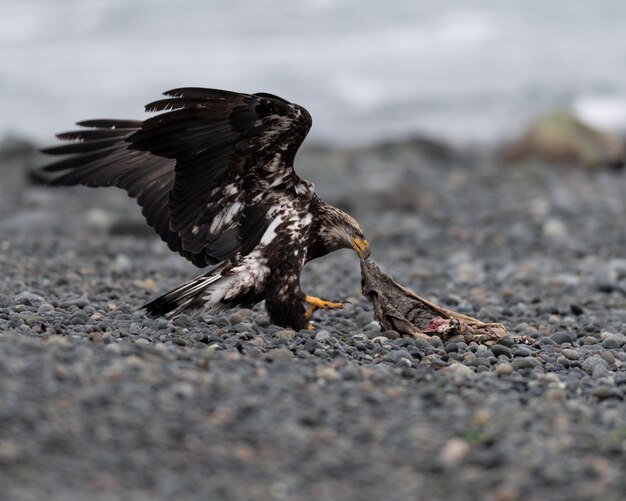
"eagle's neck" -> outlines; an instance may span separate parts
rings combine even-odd
[[[329,253],[342,248],[350,248],[349,244],[342,235],[341,229],[345,218],[345,213],[339,209],[325,202],[315,195],[311,202],[310,210],[313,215],[313,223],[309,230],[309,236],[307,257],[307,261],[321,257]]]

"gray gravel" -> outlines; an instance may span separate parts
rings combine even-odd
[[[509,168],[491,159],[409,143],[364,151],[310,152],[302,158],[303,170],[331,198],[354,212],[368,233],[374,259],[403,284],[441,304],[483,319],[502,321],[511,332],[533,337],[535,344],[521,347],[508,337],[490,349],[460,340],[412,340],[381,332],[360,292],[358,263],[352,252],[339,252],[309,265],[303,278],[305,291],[330,299],[350,300],[344,311],[315,313],[316,332],[295,332],[267,324],[262,307],[197,318],[151,319],[136,310],[142,303],[198,273],[148,232],[134,203],[117,190],[53,189],[28,183],[24,167],[37,161],[26,151],[0,154],[0,472],[0,485],[6,499],[175,499],[262,500],[549,499],[554,500],[623,499],[626,494],[626,255],[626,177],[623,172],[585,172],[530,164]],[[391,189],[378,186],[390,171]]]

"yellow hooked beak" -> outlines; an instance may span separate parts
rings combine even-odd
[[[370,255],[369,243],[365,239],[357,238],[352,238],[351,240],[353,248],[359,256],[363,260],[367,259]]]

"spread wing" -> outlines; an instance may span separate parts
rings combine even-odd
[[[51,183],[61,185],[116,186],[124,189],[137,200],[147,221],[170,247],[198,266],[217,263],[239,252],[245,255],[256,246],[269,223],[267,213],[281,193],[291,192],[297,196],[311,196],[310,183],[300,179],[293,170],[293,160],[311,125],[310,114],[303,108],[270,94],[260,93],[251,95],[205,88],[183,88],[165,92],[166,98],[147,105],[146,112],[163,112],[144,121],[120,120],[91,120],[78,123],[80,130],[59,134],[57,138],[74,142],[43,150],[52,155],[67,155],[62,159],[43,168],[59,174]]]

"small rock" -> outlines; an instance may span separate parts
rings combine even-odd
[[[484,357],[475,357],[470,363],[471,366],[475,367],[479,367],[481,366],[486,367],[490,367],[490,363],[488,359]]]
[[[279,339],[292,340],[294,339],[296,334],[294,330],[288,329],[284,329],[276,332],[273,335],[275,339]],[[323,331],[320,331],[317,333],[321,332]]]
[[[531,353],[530,349],[524,346],[515,346],[511,351],[512,355],[516,357],[526,357],[531,356]]]
[[[556,359],[556,363],[567,369],[568,368],[570,368],[571,364],[569,360],[565,357],[561,355]]]
[[[503,355],[509,358],[511,357],[511,349],[508,347],[504,345],[500,344],[496,344],[491,347],[491,350],[496,357]]]
[[[598,397],[599,398],[605,399],[610,398],[614,396],[614,389],[607,385],[600,385],[594,390],[594,395]]]
[[[399,363],[402,359],[406,359],[410,362],[414,359],[407,350],[403,349],[394,350],[386,354],[382,359],[386,361],[390,361],[394,363]]]
[[[570,308],[573,314],[578,316],[584,314],[584,309],[580,306],[576,304],[572,303],[574,304],[570,304]]]
[[[569,360],[579,360],[579,354],[576,350],[570,349],[562,349],[561,354]]]
[[[455,343],[448,342],[445,346],[445,348],[444,348],[446,353],[453,353],[458,352],[459,349],[457,344]]]
[[[605,348],[610,349],[619,348],[626,344],[626,335],[619,333],[617,334],[611,334],[603,340],[602,345]]]
[[[616,361],[615,356],[609,351],[604,351],[602,354],[602,358],[610,365],[614,364]]]
[[[265,346],[266,342],[265,341],[262,337],[254,337],[250,342],[253,346],[260,347]]]
[[[567,226],[561,221],[557,219],[553,218],[548,218],[544,223],[542,230],[544,236],[549,239],[558,240],[563,239],[567,237],[569,233]]]
[[[238,315],[244,319],[248,320],[253,314],[253,310],[248,308],[242,308],[238,310],[237,311]]]
[[[582,362],[582,369],[589,374],[593,375],[598,368],[603,369],[607,369],[608,365],[606,361],[601,357],[596,355],[592,355],[586,359]]]
[[[318,367],[316,373],[318,378],[323,380],[327,382],[332,382],[341,380],[341,376],[339,372],[332,367],[326,366],[324,367]]]
[[[477,315],[477,318],[483,321],[489,322],[490,321],[496,321],[497,317],[495,313],[493,311],[486,307],[482,307],[479,311]]]
[[[452,468],[458,466],[468,454],[471,449],[466,440],[456,437],[455,437],[448,440],[441,450],[438,456],[438,461],[444,468]]]
[[[267,352],[265,356],[268,360],[275,362],[292,360],[294,356],[290,350],[286,348],[279,348]]]
[[[500,363],[496,366],[495,371],[498,376],[504,376],[509,375],[511,374],[513,369],[511,365],[512,364],[510,364],[506,362],[502,362],[504,363]]]
[[[560,344],[570,343],[570,345],[573,341],[571,337],[568,333],[562,331],[558,332],[557,332],[551,336],[551,338],[555,343]]]
[[[97,332],[93,332],[88,335],[88,337],[89,341],[100,344],[103,344],[103,337],[101,333]]]
[[[459,363],[455,363],[441,370],[453,375],[455,381],[461,381],[470,378],[474,376],[474,371],[469,367],[463,364]]]
[[[231,324],[234,325],[238,324],[244,321],[244,317],[239,313],[241,312],[235,312],[228,317]]]
[[[190,398],[195,394],[195,390],[192,384],[188,382],[180,381],[172,384],[170,389],[177,397],[182,398]]]
[[[500,345],[510,348],[515,344],[516,340],[512,336],[508,335],[505,336],[499,339],[497,344]]]
[[[195,341],[202,343],[207,344],[211,342],[207,334],[203,332],[199,332],[192,335],[192,339]]]
[[[400,339],[400,334],[396,331],[392,330],[388,330],[381,333],[380,336],[392,340]],[[377,331],[372,331],[375,332]]]
[[[36,304],[42,303],[45,299],[41,296],[28,291],[24,291],[20,293],[15,297],[15,304],[24,304],[30,306]]]
[[[372,312],[362,311],[356,315],[355,320],[360,326],[365,326],[371,323],[373,319],[372,316]]]
[[[325,330],[321,330],[316,333],[315,338],[314,336],[315,341],[320,342],[329,340],[331,336],[329,332]]]
[[[81,311],[76,311],[70,318],[70,324],[73,325],[84,325],[89,321],[89,317],[85,312]]]
[[[111,270],[115,272],[122,273],[131,270],[133,264],[130,258],[123,254],[117,254],[114,260],[111,264]]]
[[[39,307],[37,311],[39,315],[51,312],[55,310],[55,308],[52,304],[43,302]]]
[[[540,367],[541,363],[537,359],[530,357],[517,357],[519,358],[514,358],[511,364],[514,369],[522,369]]]
[[[548,400],[559,401],[564,401],[566,398],[566,393],[563,388],[559,387],[549,387],[544,393],[543,397]]]

